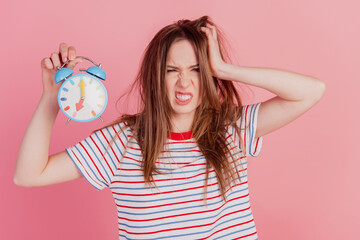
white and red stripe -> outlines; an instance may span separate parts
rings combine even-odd
[[[247,178],[247,162],[240,145],[239,138],[231,125],[227,129],[227,140],[234,158],[228,160],[236,165],[241,177],[241,181],[236,181],[226,192],[227,201],[224,202],[219,191],[215,171],[210,167],[206,200],[206,204],[203,197],[206,161],[190,133],[172,133],[167,142],[156,163],[161,173],[153,175],[157,187],[146,185],[141,167],[142,158],[140,148],[129,127],[122,123],[97,131],[82,141],[66,150],[84,177],[99,191],[108,186],[112,192],[117,209],[118,215],[119,239],[254,239],[258,239],[250,202]],[[258,109],[261,103],[244,106],[242,115],[237,124],[242,128],[248,127],[240,133],[246,148],[247,156],[257,156],[260,152],[262,144],[262,137],[255,139]],[[109,147],[109,143],[115,135],[116,141]]]

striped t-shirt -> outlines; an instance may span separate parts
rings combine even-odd
[[[145,185],[141,164],[142,158],[140,149],[130,128],[123,123],[119,123],[99,130],[72,147],[65,149],[69,155],[87,181],[99,191],[109,186],[117,207],[119,239],[240,239],[253,240],[258,238],[250,203],[247,176],[247,161],[241,149],[239,137],[232,126],[227,127],[226,140],[230,147],[242,179],[232,183],[231,187],[226,193],[227,202],[224,202],[219,190],[214,169],[210,167],[206,199],[206,205],[203,199],[206,160],[192,137],[191,132],[185,133],[172,133],[167,142],[156,163],[162,174],[153,174],[157,187]],[[245,145],[247,156],[257,156],[262,148],[262,137],[255,138],[258,110],[261,103],[243,106],[243,112],[237,123],[241,128],[248,127],[240,132]],[[111,140],[115,135],[116,139],[106,153],[105,152]]]

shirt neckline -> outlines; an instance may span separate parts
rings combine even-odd
[[[174,132],[170,132],[170,134],[169,139],[174,140],[187,140],[193,138],[192,131],[190,131],[186,132],[178,133]]]

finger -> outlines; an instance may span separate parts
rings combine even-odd
[[[74,60],[69,62],[66,66],[68,68],[74,69],[74,68],[78,63],[83,62],[83,59],[80,57],[75,57],[75,58]]]
[[[212,30],[210,27],[201,27],[202,31],[203,29],[205,33],[211,35],[213,35]]]
[[[55,67],[60,67],[61,65],[59,54],[55,52],[54,51],[51,55],[51,60],[53,64],[54,67],[57,68]]]
[[[68,56],[70,60],[74,60],[76,56],[76,50],[74,46],[70,46],[68,49]]]
[[[210,24],[211,23],[206,23],[206,26],[211,29],[216,29],[215,26]]]
[[[43,58],[41,62],[41,68],[53,69],[53,65],[51,60],[49,59],[51,58]]]
[[[67,44],[63,42],[64,43],[60,43],[59,47],[59,51],[61,55],[63,63],[64,61],[65,63],[68,59],[67,60],[68,56],[68,48]]]
[[[213,27],[213,25],[211,25],[211,24],[207,22],[206,25],[208,27]]]
[[[217,32],[216,27],[208,23],[206,24],[207,26],[210,30],[215,39],[217,39]]]
[[[210,45],[212,44],[213,40],[217,41],[216,37],[214,35],[209,28],[205,27],[201,27],[201,31],[202,30],[204,31],[206,35]]]
[[[201,27],[201,29],[207,36],[210,32],[209,33],[210,30],[206,27]]]

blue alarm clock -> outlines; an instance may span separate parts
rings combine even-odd
[[[58,103],[62,112],[69,118],[66,124],[71,120],[79,122],[87,122],[92,121],[98,118],[102,121],[101,115],[105,110],[108,100],[108,96],[107,91],[102,81],[106,80],[106,75],[100,64],[98,65],[90,59],[85,57],[76,56],[85,59],[91,62],[95,65],[87,69],[79,69],[79,71],[83,71],[87,73],[83,73],[72,75],[75,72],[69,68],[63,68],[71,60],[67,60],[61,67],[57,67],[58,70],[55,76],[55,82],[58,83],[64,80],[58,92]]]

